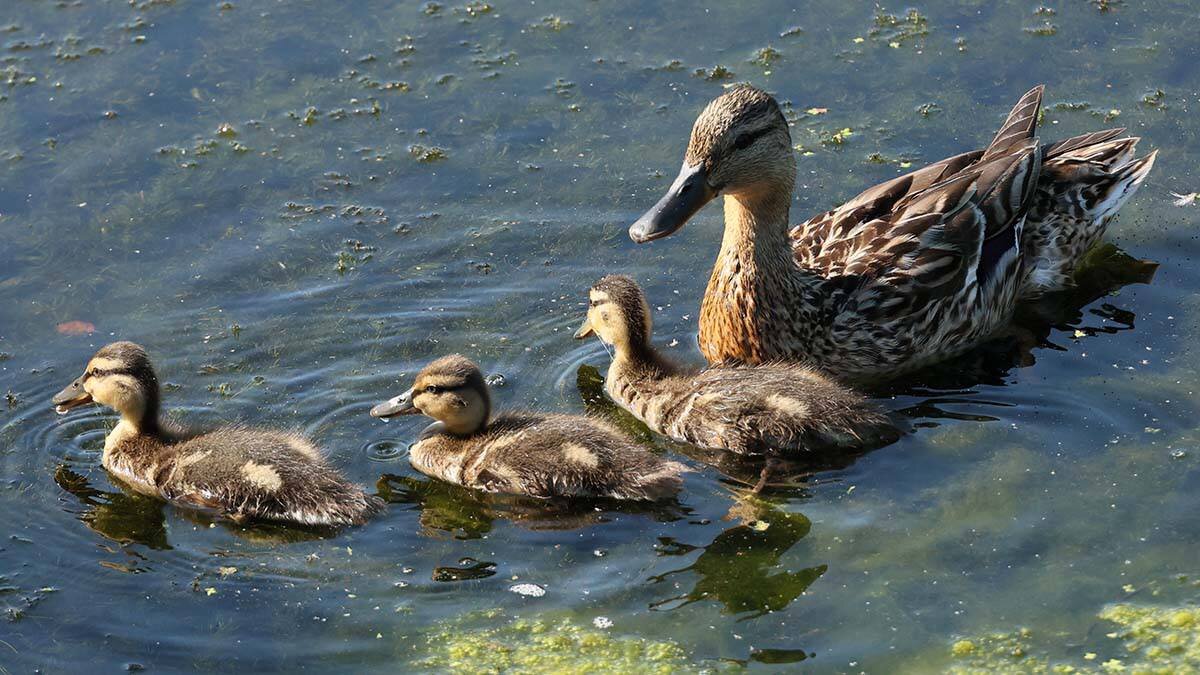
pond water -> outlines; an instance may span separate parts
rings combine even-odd
[[[397,2],[12,0],[0,12],[0,387],[0,630],[0,673],[78,668],[310,670],[733,669],[890,672],[1067,666],[1089,671],[1144,664],[1200,669],[1196,541],[1200,534],[1200,353],[1199,203],[1178,205],[1173,194],[1199,191],[1200,13],[1191,1],[921,2],[912,8],[823,0],[808,2]],[[596,394],[607,357],[599,343],[572,341],[590,283],[609,271],[635,275],[651,298],[658,342],[696,362],[697,311],[721,234],[721,209],[710,206],[674,238],[637,247],[625,230],[674,177],[694,117],[705,102],[739,79],[772,90],[788,107],[801,175],[792,213],[798,220],[914,165],[980,146],[1024,90],[1047,83],[1043,139],[1122,125],[1162,152],[1150,178],[1110,229],[1111,241],[1073,294],[1027,307],[1022,333],[875,393],[912,431],[885,449],[793,470],[792,487],[747,497],[752,468],[716,463],[629,426],[647,443],[696,467],[678,504],[654,508],[591,503],[567,509],[480,496],[427,480],[408,467],[405,449],[424,421],[379,422],[366,414],[434,357],[460,350],[502,377],[500,406],[554,411],[612,410]],[[284,528],[231,526],[120,491],[98,464],[111,413],[91,407],[58,418],[48,402],[99,346],[117,338],[146,344],[157,364],[170,413],[195,425],[231,420],[303,430],[328,449],[336,465],[392,502],[372,524],[322,539]]]

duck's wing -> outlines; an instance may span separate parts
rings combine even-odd
[[[1015,274],[1020,264],[1021,227],[1036,190],[1041,164],[1041,152],[1036,139],[1029,139],[993,159],[982,161],[948,180],[901,200],[887,217],[870,224],[870,232],[856,242],[860,253],[850,258],[842,273],[857,284],[856,311],[869,319],[880,320],[914,311],[932,301],[961,293],[975,285],[983,286]]]
[[[791,235],[795,258],[800,266],[815,270],[827,276],[838,274],[852,256],[860,254],[865,239],[872,240],[887,232],[879,230],[880,220],[887,221],[895,214],[900,204],[928,191],[935,186],[946,184],[965,171],[1006,156],[1017,146],[1023,146],[1034,137],[1044,87],[1038,86],[1023,95],[1007,116],[996,135],[986,148],[953,156],[872,187],[838,207],[792,228]]]

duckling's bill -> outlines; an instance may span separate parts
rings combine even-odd
[[[582,339],[594,335],[595,333],[594,329],[590,322],[590,318],[585,318],[583,323],[579,329],[575,332],[574,337],[576,339]]]
[[[82,380],[78,379],[66,387],[54,396],[51,401],[55,408],[55,413],[62,415],[66,415],[71,409],[93,402],[91,395],[83,388]]]
[[[374,406],[370,411],[370,416],[378,418],[388,418],[401,415],[416,414],[420,412],[413,403],[413,391],[410,389],[404,393],[387,401]]]

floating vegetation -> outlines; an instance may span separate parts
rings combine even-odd
[[[734,73],[721,65],[716,65],[710,69],[698,68],[694,70],[693,75],[709,81],[722,81],[734,78]]]
[[[1101,12],[1109,12],[1125,3],[1121,0],[1090,0],[1090,3]]]
[[[847,139],[854,134],[852,128],[846,127],[835,132],[831,132],[827,130],[821,130],[819,133],[820,143],[823,145],[836,147],[844,145]]]
[[[494,8],[488,3],[481,0],[473,0],[462,7],[454,8],[454,14],[464,16],[463,21],[468,21],[493,12]]]
[[[793,26],[781,32],[779,35],[782,38],[797,36],[804,32],[802,28],[798,26]]]
[[[916,111],[922,118],[926,118],[941,114],[943,111],[939,104],[932,102],[927,102],[917,106]]]
[[[542,17],[540,21],[529,25],[529,28],[537,30],[548,30],[554,32],[558,32],[572,25],[573,23],[556,15],[549,15]]]
[[[551,672],[666,673],[700,672],[700,668],[688,661],[686,652],[674,642],[649,640],[636,637],[615,636],[596,628],[582,626],[568,619],[512,619],[494,610],[488,612],[471,614],[461,619],[438,624],[424,638],[430,653],[413,664],[418,668],[455,673]],[[500,623],[494,627],[478,627],[479,619],[488,619],[490,624]],[[599,625],[612,626],[607,619]]]
[[[1056,34],[1058,30],[1057,25],[1049,21],[1044,21],[1037,25],[1024,27],[1023,30],[1028,34],[1038,36],[1052,36]]]
[[[1166,109],[1165,101],[1166,95],[1165,91],[1157,88],[1143,95],[1141,102],[1145,105],[1149,107],[1161,110]]]
[[[548,91],[552,91],[556,95],[561,98],[570,98],[572,95],[572,90],[576,87],[575,83],[558,76],[553,83],[546,88]]]
[[[1052,660],[1036,648],[1034,632],[1026,627],[1016,631],[961,639],[951,644],[950,653],[957,663],[949,669],[954,673],[1108,673],[1128,671],[1135,673],[1161,673],[1194,672],[1200,667],[1200,607],[1146,606],[1121,603],[1107,606],[1099,613],[1098,618],[1116,625],[1116,629],[1106,633],[1105,638],[1121,642],[1091,647],[1097,651],[1079,650],[1078,660]],[[1054,642],[1066,641],[1066,636],[1054,636]]]
[[[764,67],[770,67],[772,63],[776,62],[782,58],[782,53],[770,46],[766,46],[758,50],[755,55],[749,62]]]
[[[517,54],[515,51],[486,55],[477,50],[477,54],[471,60],[474,65],[480,70],[492,74],[493,76],[498,74],[498,69],[503,66],[512,65],[516,64]]]
[[[873,26],[867,33],[868,37],[876,40],[885,41],[894,48],[898,48],[905,43],[922,41],[929,33],[928,19],[915,8],[908,9],[903,16],[899,16],[887,13],[881,8],[877,8]],[[863,38],[855,38],[855,43],[861,43]]]
[[[445,149],[435,146],[427,146],[420,144],[413,144],[408,147],[408,153],[418,161],[424,163],[430,163],[445,159],[449,156]]]
[[[443,8],[441,4],[437,2],[428,2],[423,6],[422,10],[425,15],[432,16],[440,14]]]

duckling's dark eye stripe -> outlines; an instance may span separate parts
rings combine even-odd
[[[133,375],[133,371],[126,369],[94,369],[84,373],[83,379],[85,380],[90,377],[103,377],[113,375]]]
[[[597,307],[608,303],[610,300],[605,299],[601,300],[589,300],[589,307]]]

